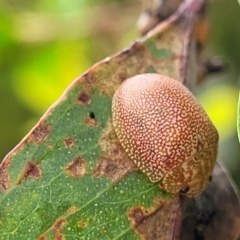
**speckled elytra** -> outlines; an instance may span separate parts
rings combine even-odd
[[[211,121],[199,103],[187,88],[177,81],[168,77],[156,74],[141,74],[130,78],[124,81],[119,87],[114,95],[112,105],[112,115],[113,127],[120,142],[129,157],[140,170],[153,182],[160,181],[159,187],[168,192],[176,194],[180,193],[189,197],[193,197],[201,193],[209,181],[217,157],[218,139],[218,134],[216,129]]]

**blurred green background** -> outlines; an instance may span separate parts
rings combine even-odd
[[[94,63],[120,50],[131,43],[139,35],[135,25],[144,5],[141,0],[51,0],[32,1],[24,0],[0,0],[0,103],[0,156],[0,160],[25,136],[51,104],[60,96],[68,85]],[[205,51],[208,56],[222,56],[230,66],[226,72],[209,76],[203,84],[198,88],[198,98],[216,126],[220,135],[220,141],[219,156],[231,172],[238,186],[240,186],[240,152],[236,129],[236,112],[238,97],[240,62],[240,8],[236,0],[215,0],[208,3],[208,12],[211,25],[211,29]]]

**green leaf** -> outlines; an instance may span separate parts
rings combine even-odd
[[[184,71],[187,55],[183,55],[182,49],[188,49],[188,32],[192,31],[191,24],[182,24],[193,21],[193,14],[189,17],[189,7],[183,11],[177,12],[174,17],[156,27],[148,36],[133,43],[130,47],[119,53],[96,64],[84,74],[72,83],[62,96],[46,113],[28,135],[6,157],[1,164],[0,171],[0,239],[57,239],[61,238],[70,239],[140,239],[140,235],[150,239],[173,235],[178,219],[171,221],[178,205],[178,199],[160,190],[157,183],[150,182],[146,176],[139,172],[126,155],[114,133],[111,122],[111,99],[118,86],[127,78],[137,74],[148,72],[155,72],[172,77],[180,81],[185,82]]]

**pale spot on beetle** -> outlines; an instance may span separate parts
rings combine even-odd
[[[66,137],[68,138],[64,138],[63,141],[66,147],[69,148],[73,147],[75,145],[75,141],[74,138],[70,137]]]
[[[86,173],[86,162],[83,158],[82,156],[77,156],[75,159],[66,166],[66,170],[67,174],[71,176],[72,177],[76,178],[80,178],[84,176]]]
[[[77,100],[77,102],[81,105],[85,105],[85,106],[90,104],[91,102],[91,97],[89,93],[85,90],[82,90],[79,94]]]
[[[23,181],[28,178],[32,178],[37,180],[38,179],[42,176],[42,171],[38,164],[37,163],[32,161],[28,161],[24,167],[24,168],[22,172],[20,177],[17,182],[19,184]]]
[[[30,134],[26,140],[27,143],[32,143],[39,144],[45,140],[50,133],[52,128],[52,126],[51,125],[47,125],[43,122],[41,122]]]

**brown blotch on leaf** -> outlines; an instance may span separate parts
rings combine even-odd
[[[95,116],[93,112],[90,112],[88,116],[88,117],[85,118],[85,124],[89,126],[92,126],[97,127],[99,125],[96,119],[95,120]]]
[[[157,210],[163,206],[164,202],[164,200],[159,197],[157,197],[153,200],[153,204],[150,208],[146,209],[144,207],[140,206],[135,207],[131,208],[128,212],[128,216],[130,220],[131,220],[134,227],[136,227],[138,226],[146,219],[152,214],[154,214]]]
[[[91,102],[91,97],[89,93],[87,91],[83,90],[79,93],[78,97],[77,102],[82,105],[89,105]]]
[[[102,135],[99,141],[99,144],[103,152],[105,152],[107,156],[111,157],[112,158],[124,158],[122,159],[128,158],[128,157],[125,152],[118,139],[115,132],[112,127],[112,121],[108,122],[107,127],[103,130]]]
[[[38,237],[37,240],[47,240],[47,237],[44,235],[42,235]]]
[[[94,84],[96,81],[96,77],[92,76],[89,74],[90,75],[86,76],[85,81],[86,79],[86,83],[90,84]]]
[[[106,157],[100,157],[95,168],[93,169],[92,176],[95,178],[99,178],[103,176],[107,176],[113,183],[120,181],[126,174],[135,170],[136,170],[136,167],[135,166],[130,160],[126,159]]]
[[[78,221],[77,226],[81,228],[84,228],[88,226],[87,222],[83,221]]]
[[[61,218],[57,220],[54,224],[53,229],[57,231],[58,231],[66,224],[66,220],[63,218]]]
[[[126,72],[122,72],[118,74],[118,79],[120,84],[121,83],[127,79],[128,78],[128,74]]]
[[[3,190],[7,190],[9,187],[9,180],[8,167],[8,163],[6,162],[2,162],[0,169],[0,191]]]
[[[66,147],[69,148],[73,147],[75,144],[75,142],[73,138],[69,137],[65,138],[64,137],[63,141]]]
[[[28,142],[26,143],[32,143],[39,144],[46,139],[50,132],[52,128],[52,126],[50,125],[46,125],[42,122],[31,132],[26,141]]]
[[[168,201],[161,199],[156,198],[152,207],[147,209],[141,206],[134,207],[129,210],[127,214],[129,219],[132,223],[134,231],[144,239],[164,239],[172,232],[170,231],[175,231],[174,226],[176,227],[174,221],[176,217],[176,206],[175,208],[176,202],[174,201]],[[173,225],[172,227],[169,225]]]
[[[128,212],[128,216],[131,220],[134,227],[139,226],[143,221],[143,220],[147,218],[149,214],[148,214],[147,210],[142,207],[137,207],[130,209],[130,211]]]
[[[110,150],[111,155],[115,157],[120,157],[124,154],[126,153],[124,152],[123,148],[117,140],[116,142],[112,142]]]
[[[55,232],[54,240],[65,240],[65,238],[63,234],[58,232],[56,234]]]
[[[70,215],[74,214],[77,210],[78,212],[78,208],[75,206],[73,206],[67,210],[67,213]]]
[[[54,224],[52,229],[54,230],[55,234],[54,239],[57,240],[62,240],[64,239],[64,235],[61,233],[61,229],[66,225],[66,220],[63,218],[59,218]]]
[[[53,147],[54,147],[52,143],[47,143],[47,148],[49,149],[53,149]]]
[[[32,161],[28,161],[25,166],[21,175],[20,179],[18,180],[18,184],[19,184],[27,178],[39,179],[40,178],[42,174],[42,170],[41,169],[38,165],[38,164]]]
[[[131,55],[136,54],[137,50],[143,48],[143,45],[142,44],[138,42],[134,42],[131,46],[131,47],[128,48],[123,50],[118,57],[119,57],[119,61],[121,62],[125,60],[130,58],[130,56],[133,56]]]
[[[82,156],[77,156],[74,160],[67,165],[66,170],[67,174],[68,174],[73,177],[75,178],[79,178],[84,176],[86,172],[86,162],[83,158]]]
[[[94,74],[95,70],[95,68],[93,67],[85,73],[82,77],[82,80],[86,82],[87,84],[91,85],[95,83],[97,79],[93,74]]]
[[[129,158],[122,147],[117,138],[115,133],[112,128],[112,125],[111,120],[107,125],[107,127],[105,128],[99,141],[100,146],[102,150],[102,151],[106,153],[106,155],[102,156],[99,158],[95,167],[93,170],[92,175],[93,177],[98,178],[105,176],[107,176],[113,183],[120,181],[124,176],[133,171],[137,170],[136,166],[133,163]]]
[[[103,227],[102,226],[101,231],[103,234],[107,233],[108,230],[107,227]]]

